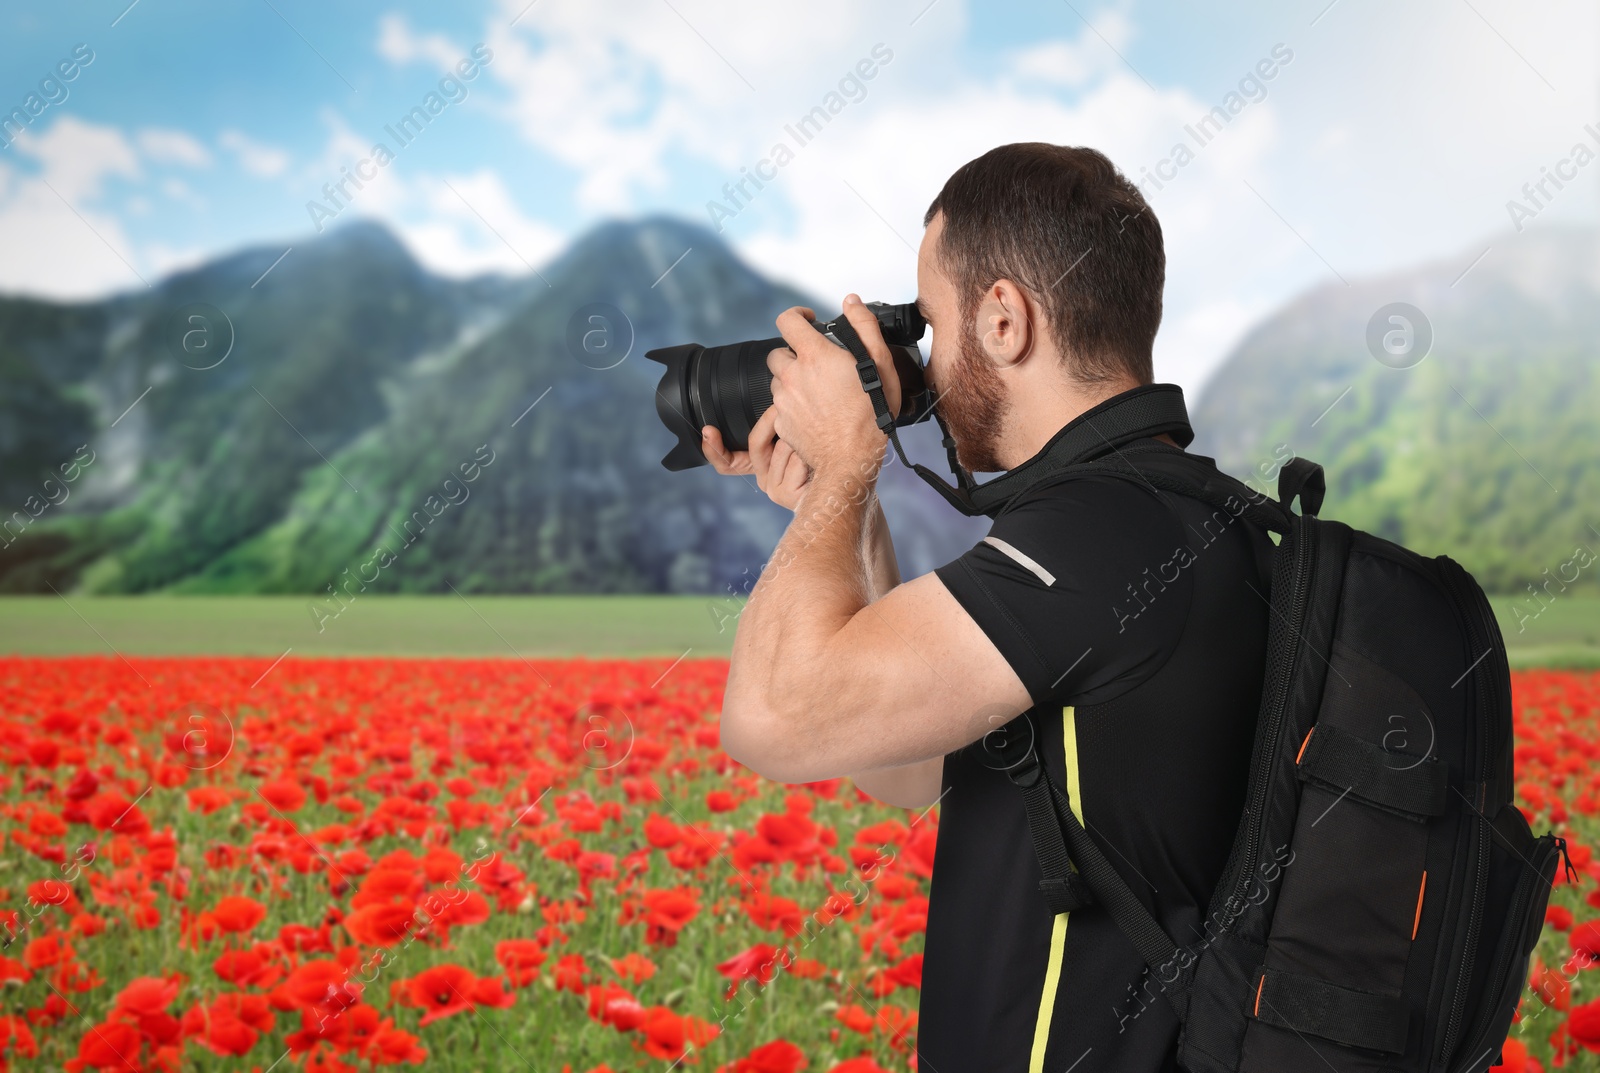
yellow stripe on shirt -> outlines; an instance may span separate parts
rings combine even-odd
[[[1029,1073],[1042,1073],[1052,1017],[1063,959],[1065,939],[1069,914],[1064,912],[1054,917],[1048,963],[1036,1024],[1029,1066]],[[1071,808],[1079,823],[1083,824],[1074,707],[1068,706],[1063,708],[1063,739],[1066,780]]]

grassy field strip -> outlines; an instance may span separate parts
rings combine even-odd
[[[318,620],[305,596],[193,597],[0,597],[0,654],[60,655],[120,652],[129,655],[201,654],[278,656],[291,649],[298,655],[490,656],[678,656],[690,650],[696,656],[725,656],[730,652],[741,602],[726,596],[389,596],[363,595],[335,617]],[[1568,594],[1534,614],[1531,599],[1500,598],[1493,601],[1514,666],[1600,667],[1600,595]]]
[[[336,617],[318,622],[307,608],[313,602],[305,596],[221,597],[67,597],[0,597],[0,654],[52,655],[119,652],[129,655],[205,654],[278,656],[291,647],[296,655],[499,656],[614,656],[679,655],[691,648],[696,656],[729,654],[741,604],[712,596],[362,596]]]

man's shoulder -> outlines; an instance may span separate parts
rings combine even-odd
[[[1076,512],[1082,521],[1094,517],[1121,525],[1136,524],[1152,515],[1169,513],[1173,508],[1172,493],[1162,491],[1136,474],[1121,474],[1102,471],[1073,472],[1069,470],[1047,477],[1017,495],[996,517],[997,522],[1012,515],[1042,514],[1067,511]]]

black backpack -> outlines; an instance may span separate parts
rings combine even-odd
[[[1513,745],[1509,669],[1499,628],[1480,587],[1449,557],[1429,558],[1317,514],[1326,488],[1321,467],[1297,457],[1281,468],[1277,501],[1218,471],[1212,462],[1151,438],[1158,429],[1190,442],[1180,392],[1168,385],[1152,385],[1113,399],[1067,427],[1078,448],[1052,443],[1031,474],[1008,474],[1007,497],[1050,480],[1091,473],[1121,476],[1208,503],[1226,520],[1243,517],[1274,533],[1266,668],[1245,808],[1221,881],[1211,897],[1203,940],[1176,944],[1075,818],[1064,789],[1045,777],[1032,745],[1040,733],[1011,735],[1021,754],[1006,772],[1023,790],[1051,913],[1100,905],[1130,938],[1181,1021],[1178,1063],[1192,1073],[1284,1073],[1288,1071],[1478,1073],[1497,1063],[1527,974],[1565,841],[1549,832],[1536,838],[1513,800]],[[995,503],[999,488],[965,503]]]

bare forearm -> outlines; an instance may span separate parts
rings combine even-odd
[[[855,773],[851,777],[857,787],[880,802],[897,807],[912,808],[925,808],[936,802],[940,795],[943,776],[943,756],[937,756],[914,764],[872,769]]]
[[[781,706],[785,715],[826,708],[842,699],[821,695],[813,671],[824,663],[827,644],[852,616],[876,597],[876,587],[885,580],[880,556],[868,557],[871,512],[876,509],[872,483],[876,477],[876,466],[864,472],[818,473],[806,487],[792,521],[743,609],[734,643],[724,709],[724,737],[756,733],[759,720]],[[818,728],[790,725],[784,728],[800,735]]]
[[[876,600],[901,583],[901,578],[887,521],[878,496],[874,494],[866,531],[867,548],[865,553],[872,585],[872,598]]]

